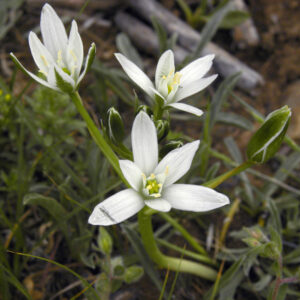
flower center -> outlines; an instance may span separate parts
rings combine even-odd
[[[182,75],[180,72],[176,72],[174,75],[174,70],[171,70],[167,76],[165,75],[162,76],[162,79],[166,81],[167,81],[167,85],[168,93],[169,95],[174,89],[178,89],[177,88],[180,83],[180,79]]]
[[[168,167],[166,167],[166,169],[164,173],[158,174],[156,175],[152,173],[149,177],[148,176],[147,178],[145,174],[142,174],[143,178],[143,187],[142,191],[144,195],[145,196],[149,199],[150,198],[157,198],[161,197],[162,187],[163,189],[163,184],[168,173]]]
[[[156,179],[148,179],[146,182],[146,189],[148,189],[149,193],[149,195],[155,194],[159,194],[160,188],[161,190],[162,184],[160,183],[158,183]]]

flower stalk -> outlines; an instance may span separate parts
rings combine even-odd
[[[213,269],[204,265],[184,259],[170,257],[162,254],[157,245],[154,237],[151,219],[151,213],[150,216],[147,212],[148,208],[144,207],[138,214],[138,220],[139,228],[143,243],[146,250],[151,259],[161,268],[166,268],[170,270],[193,274],[199,276],[208,280],[214,281],[217,276],[217,272]]]
[[[244,171],[255,164],[255,163],[250,161],[246,161],[233,169],[221,175],[216,178],[209,181],[202,185],[210,188],[214,188],[216,187],[231,177],[236,175]]]
[[[80,96],[78,92],[74,92],[69,94],[78,111],[86,123],[86,124],[91,135],[95,142],[106,157],[116,172],[125,184],[128,185],[128,184],[120,169],[119,162],[118,158],[111,148],[105,140],[100,131],[97,127],[94,122],[85,108],[83,104]]]

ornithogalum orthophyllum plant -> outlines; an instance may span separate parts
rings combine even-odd
[[[151,104],[137,109],[131,132],[132,152],[123,145],[124,128],[121,116],[114,108],[110,108],[108,115],[108,129],[100,131],[85,108],[79,93],[79,85],[92,64],[95,54],[95,44],[91,46],[84,65],[83,46],[76,22],[72,22],[70,33],[67,37],[63,23],[50,5],[46,4],[42,9],[41,22],[42,43],[33,31],[29,35],[29,45],[34,60],[38,68],[38,75],[26,70],[12,53],[11,56],[17,66],[39,83],[62,93],[69,95],[84,120],[93,139],[127,188],[115,193],[97,205],[87,221],[92,225],[107,226],[120,223],[137,214],[139,230],[145,249],[151,258],[161,267],[176,271],[191,273],[212,280],[216,279],[217,273],[213,268],[182,258],[169,257],[161,253],[156,243],[152,228],[151,217],[158,212],[167,213],[173,208],[178,210],[196,212],[204,212],[216,209],[230,203],[228,196],[213,190],[219,185],[229,178],[243,171],[257,163],[264,163],[276,153],[285,135],[291,115],[290,109],[286,106],[271,113],[251,139],[247,151],[248,160],[230,171],[201,185],[176,182],[188,173],[193,164],[193,160],[200,143],[199,139],[185,144],[175,142],[167,149],[159,160],[159,143],[166,135],[172,119],[169,110],[174,108],[193,114],[198,119],[204,112],[196,107],[181,102],[182,100],[203,90],[215,80],[217,75],[204,77],[212,66],[214,55],[209,55],[197,59],[178,71],[175,71],[174,56],[172,50],[165,51],[161,56],[157,65],[154,84],[144,72],[122,54],[117,53],[116,57],[127,75],[151,98]],[[101,243],[101,252],[109,256],[111,252],[110,244]],[[126,280],[126,272],[119,279]]]

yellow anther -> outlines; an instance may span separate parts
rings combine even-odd
[[[169,171],[169,166],[166,166],[165,171],[166,172],[164,172],[166,176],[168,175]]]
[[[78,60],[76,55],[72,49],[70,50],[69,51],[69,52],[71,55],[74,61],[77,62],[77,60]]]
[[[172,84],[179,84],[180,83],[180,79],[182,76],[183,75],[178,72],[176,72],[173,78],[173,80]]]
[[[152,173],[150,176],[151,179],[155,179],[155,174]]]
[[[161,77],[165,80],[167,77],[164,75]]]
[[[152,189],[152,185],[148,185],[146,188],[146,189],[151,190]]]
[[[59,50],[57,54],[57,63],[59,66],[62,62],[62,50]]]
[[[162,186],[161,182],[160,184],[159,182],[158,187],[161,188]]]
[[[47,60],[44,55],[41,55],[41,58],[44,64],[48,67],[49,65]]]
[[[168,75],[168,76],[172,76],[173,75],[175,70],[173,69],[171,69]]]
[[[153,194],[151,195],[155,197],[153,198],[157,198],[161,197],[161,194],[159,193],[155,193],[157,194]]]
[[[146,180],[146,176],[143,172],[141,175],[142,175],[143,180]]]

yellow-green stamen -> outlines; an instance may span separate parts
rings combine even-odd
[[[149,192],[149,195],[151,195],[155,197],[160,197],[160,195],[159,193],[162,186],[162,184],[158,183],[156,179],[154,174],[151,174],[149,179],[146,180],[146,185],[145,183],[146,188]]]

